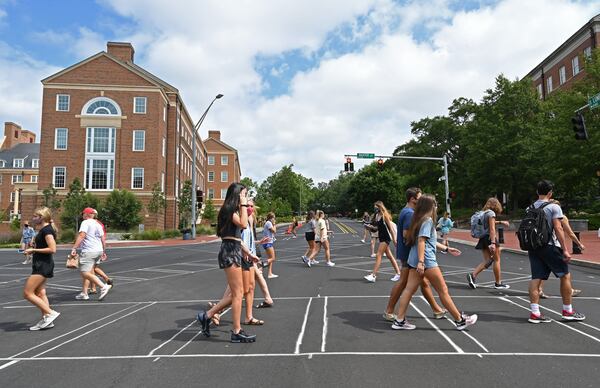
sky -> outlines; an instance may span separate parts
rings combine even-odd
[[[396,147],[410,140],[410,123],[426,117],[446,114],[452,100],[461,96],[479,101],[485,90],[493,86],[495,77],[502,73],[510,79],[520,79],[600,11],[600,0],[579,1],[557,0],[432,0],[424,1],[368,0],[59,0],[0,0],[0,122],[12,121],[40,134],[42,79],[105,49],[107,40],[133,43],[136,63],[178,89],[195,122],[218,92],[225,95],[213,105],[199,132],[206,139],[209,130],[221,130],[221,139],[238,150],[243,175],[260,182],[283,166],[293,164],[293,170],[320,183],[338,177],[347,154],[368,153],[391,155]],[[357,170],[370,160],[353,160]]]

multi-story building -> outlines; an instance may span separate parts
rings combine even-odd
[[[114,189],[126,189],[133,192],[146,205],[151,198],[153,186],[158,183],[167,200],[167,210],[157,215],[150,214],[144,205],[143,214],[145,226],[169,229],[179,227],[178,199],[183,182],[192,178],[192,136],[197,136],[196,140],[200,147],[197,153],[196,172],[197,189],[205,190],[206,150],[198,134],[193,132],[194,124],[177,89],[134,63],[134,49],[130,43],[108,42],[107,49],[42,80],[43,90],[40,155],[39,189],[29,197],[23,192],[23,201],[33,208],[41,202],[41,190],[52,185],[61,197],[67,194],[70,183],[78,177],[86,190],[100,197],[105,197]]]
[[[0,146],[0,209],[4,218],[16,216],[21,219],[21,193],[24,191],[33,191],[37,190],[39,170],[39,154],[40,144],[35,142],[36,137],[35,133],[27,130],[23,130],[19,125],[11,122],[5,122],[4,137]],[[32,215],[32,212],[26,212],[23,216],[28,217]]]
[[[574,81],[584,77],[585,71],[585,58],[590,57],[592,52],[597,46],[600,39],[600,14],[595,16],[532,70],[526,76],[531,78],[540,98],[545,100],[552,92],[562,88],[569,87]]]
[[[204,145],[207,152],[206,183],[206,198],[212,199],[216,209],[221,207],[225,198],[228,186],[233,182],[239,182],[241,175],[241,169],[237,150],[221,140],[221,135],[220,131],[209,131],[208,138],[204,141]]]

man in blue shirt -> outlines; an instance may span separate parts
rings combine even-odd
[[[398,235],[396,247],[396,257],[401,263],[401,279],[393,286],[383,318],[389,321],[393,321],[396,317],[394,313],[398,301],[407,284],[409,271],[408,260],[410,249],[405,243],[406,237],[408,233],[417,202],[422,193],[420,188],[412,187],[406,190],[407,203],[400,213],[397,225]],[[424,296],[431,306],[434,313],[434,318],[439,319],[443,318],[446,312],[436,301],[433,295],[429,282],[424,277],[421,285],[421,289]]]

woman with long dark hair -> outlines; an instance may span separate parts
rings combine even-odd
[[[387,251],[387,256],[391,263],[395,271],[395,275],[390,279],[397,282],[400,278],[400,269],[389,248],[390,242],[397,243],[396,237],[395,224],[392,220],[390,213],[381,200],[374,203],[374,210],[376,217],[376,223],[372,227],[377,227],[378,237],[380,242],[376,254],[376,261],[372,273],[364,276],[365,280],[374,283],[376,280],[377,274],[381,264],[382,257]]]
[[[436,248],[457,256],[461,254],[458,249],[446,246],[438,242],[435,229],[437,203],[434,196],[425,193],[418,199],[407,238],[407,245],[411,246],[408,260],[409,274],[407,286],[401,296],[397,317],[391,327],[395,330],[411,330],[417,327],[405,319],[407,309],[412,298],[422,281],[423,277],[429,280],[431,284],[437,292],[443,305],[453,317],[457,330],[463,330],[477,321],[477,315],[465,315],[458,310],[451,297],[436,258]]]
[[[315,214],[313,210],[310,210],[307,215],[305,224],[307,228],[305,234],[305,238],[307,242],[308,247],[304,255],[301,257],[304,263],[309,267],[311,267],[312,263],[308,258],[315,249],[315,233],[316,225]]]
[[[256,336],[245,333],[241,328],[241,317],[242,299],[244,292],[242,270],[244,254],[252,256],[247,247],[241,241],[241,231],[248,226],[248,200],[246,196],[246,187],[240,183],[234,182],[228,188],[225,200],[218,214],[217,234],[222,240],[218,259],[219,267],[225,271],[227,281],[231,294],[232,325],[231,338],[231,343],[255,342]],[[221,309],[220,303],[207,311],[201,310],[197,318],[202,327],[202,332],[206,337],[210,336],[210,329],[211,317]],[[257,259],[254,255],[253,259]]]

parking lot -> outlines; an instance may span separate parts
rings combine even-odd
[[[367,243],[362,245],[360,225],[348,220],[333,220],[332,257],[337,265],[331,269],[322,263],[307,269],[299,259],[306,246],[302,231],[296,240],[280,233],[275,246],[278,258],[273,271],[281,276],[268,282],[275,302],[272,309],[255,309],[254,316],[266,322],[264,326],[245,327],[246,331],[257,334],[256,344],[233,344],[229,342],[230,312],[226,312],[210,338],[202,337],[194,315],[210,301],[218,301],[226,285],[223,271],[218,269],[216,255],[220,243],[112,249],[104,269],[114,279],[115,287],[102,302],[74,300],[82,281],[77,272],[64,268],[65,251],[58,252],[55,276],[48,284],[49,299],[60,315],[53,329],[30,333],[27,328],[39,319],[37,310],[21,298],[23,283],[30,271],[13,251],[0,251],[0,386],[99,386],[233,386],[328,386],[340,384],[355,387],[377,384],[404,384],[428,386],[492,386],[527,385],[594,387],[598,385],[600,354],[600,269],[572,267],[574,285],[584,291],[574,301],[574,307],[588,316],[585,322],[561,322],[561,298],[555,297],[542,301],[543,313],[554,320],[550,324],[536,325],[528,324],[529,306],[527,292],[529,264],[526,256],[509,253],[503,255],[503,280],[512,286],[508,291],[491,288],[494,279],[488,270],[479,277],[481,287],[473,291],[466,286],[465,276],[480,260],[480,253],[468,246],[458,246],[464,253],[458,257],[440,255],[439,260],[456,305],[463,311],[480,315],[477,324],[460,333],[450,319],[434,320],[426,301],[417,292],[407,316],[418,328],[413,331],[393,331],[381,317],[391,288],[393,271],[386,257],[376,283],[367,283],[363,278],[374,266]],[[547,281],[546,292],[558,296],[558,279]],[[263,294],[257,289],[255,299],[260,302]]]

